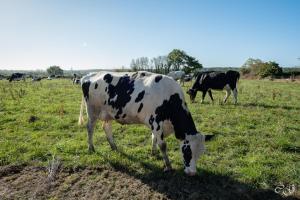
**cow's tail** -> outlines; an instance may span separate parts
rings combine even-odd
[[[83,115],[83,111],[85,106],[85,100],[83,96],[82,97],[82,98],[80,110],[79,118],[78,123],[79,125],[83,125],[84,121]]]

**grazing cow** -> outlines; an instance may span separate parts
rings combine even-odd
[[[43,79],[40,77],[32,77],[32,81],[34,82],[37,81],[35,82],[40,81]]]
[[[211,91],[212,89],[217,90],[221,90],[226,89],[226,95],[224,99],[224,103],[226,102],[231,93],[231,89],[233,92],[235,104],[237,103],[237,90],[236,86],[237,82],[238,81],[240,76],[239,72],[230,70],[226,72],[217,72],[213,71],[203,72],[197,75],[196,81],[195,82],[191,89],[189,89],[187,93],[190,95],[191,102],[194,102],[195,96],[196,98],[197,91],[202,91],[202,101],[200,102],[203,102],[206,94],[206,92],[208,92],[211,99],[213,101],[212,93]]]
[[[179,80],[181,84],[185,84],[184,83],[185,72],[183,71],[172,71],[168,73],[167,76],[169,76],[173,78],[173,79],[177,81]]]
[[[80,84],[80,78],[77,74],[73,74],[73,79],[72,80],[73,84]]]
[[[84,105],[86,102],[88,118],[87,130],[88,134],[88,146],[89,151],[94,151],[93,140],[93,132],[97,119],[104,121],[103,126],[108,142],[113,150],[117,149],[112,136],[112,119],[122,124],[143,124],[150,128],[152,132],[152,153],[156,152],[157,145],[160,147],[166,167],[165,171],[171,170],[171,164],[167,155],[167,147],[164,138],[175,131],[175,137],[181,141],[180,146],[185,167],[184,172],[189,175],[195,175],[196,171],[196,163],[199,157],[205,150],[204,142],[206,137],[198,132],[195,125],[184,98],[183,92],[179,84],[171,78],[167,76],[148,72],[138,72],[129,75],[125,74],[106,72],[100,72],[87,75],[81,79],[81,83],[83,94],[79,119],[79,124],[83,124],[83,116],[82,116]]]
[[[0,75],[0,80],[5,79],[5,76],[1,74]]]
[[[25,81],[25,74],[21,73],[13,73],[9,78],[9,82],[14,81],[18,81],[22,80]]]
[[[42,80],[42,77],[39,77],[31,75],[29,77],[31,78],[32,82],[37,82]]]

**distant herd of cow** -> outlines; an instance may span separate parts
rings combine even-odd
[[[157,74],[143,71],[132,73],[125,73],[103,72],[91,73],[81,78],[75,74],[72,80],[74,84],[81,84],[83,94],[80,111],[79,120],[79,124],[83,124],[83,113],[85,106],[87,112],[88,120],[87,124],[88,140],[88,148],[91,152],[95,151],[93,143],[93,137],[94,127],[98,119],[103,121],[103,128],[110,146],[113,150],[117,150],[112,133],[112,119],[122,124],[144,124],[152,131],[152,153],[156,153],[157,145],[160,149],[165,163],[165,172],[172,169],[170,161],[167,154],[167,147],[164,138],[170,134],[175,132],[175,137],[180,140],[180,149],[183,160],[184,167],[184,171],[187,175],[192,176],[196,174],[196,164],[199,156],[205,152],[205,147],[204,142],[211,137],[206,136],[197,131],[194,121],[185,101],[183,90],[177,82],[178,79],[182,82],[189,79],[190,77],[181,72],[173,72],[166,75]],[[237,103],[237,83],[240,77],[239,72],[230,70],[226,72],[220,72],[212,71],[202,72],[197,75],[194,83],[187,93],[190,97],[191,102],[194,102],[197,91],[202,91],[202,102],[207,92],[213,102],[212,90],[226,90],[226,95],[223,102],[226,102],[232,90],[234,98],[234,103]],[[13,73],[8,81],[19,80],[25,80],[25,75],[20,73]]]

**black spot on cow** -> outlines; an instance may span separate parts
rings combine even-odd
[[[111,74],[106,74],[103,79],[107,82],[106,83],[110,84],[112,82],[113,78]]]
[[[184,140],[184,144],[189,144],[189,141],[188,140]]]
[[[143,103],[141,103],[138,109],[138,113],[141,111],[143,107]]]
[[[95,84],[95,89],[97,89],[98,85],[98,83]]]
[[[104,102],[104,105],[106,105],[107,101],[106,103],[106,99]]]
[[[146,75],[143,71],[141,74],[141,77],[144,77]]]
[[[89,98],[89,89],[91,82],[89,81],[87,81],[83,83],[82,86],[83,95],[84,95],[86,102]]]
[[[182,104],[182,100],[177,92],[176,94],[175,94],[171,95],[169,100],[165,100],[162,105],[156,108],[155,112],[156,116],[155,120],[157,124],[164,121],[165,120],[170,120],[174,128],[175,135],[177,139],[185,140],[185,134],[189,135],[193,135],[197,134],[197,131],[193,120],[191,115],[188,111],[183,108]]]
[[[149,119],[149,123],[151,126],[152,131],[154,128],[153,124],[154,120],[154,118],[152,114]]]
[[[134,80],[130,78],[131,77],[124,75],[126,76],[119,77],[118,83],[115,85],[109,84],[108,86],[108,90],[107,92],[109,96],[108,103],[108,105],[113,106],[111,107],[118,110],[118,111],[115,117],[116,117],[117,120],[119,117],[119,115],[121,115],[123,111],[123,109],[126,105],[131,99],[131,94],[133,93],[134,89]]]
[[[126,116],[126,114],[123,114],[122,118],[125,118]]]
[[[182,151],[184,159],[184,163],[186,167],[189,167],[190,166],[190,162],[192,158],[192,152],[190,146],[191,145],[183,145],[182,147]]]
[[[155,82],[157,83],[163,78],[161,77],[163,76],[159,75],[155,77]]]
[[[107,92],[107,87],[105,87],[105,92]]]
[[[144,90],[141,92],[140,92],[135,100],[136,103],[142,100],[144,96],[145,92]]]
[[[160,130],[160,126],[161,125],[157,124],[158,125],[156,129],[156,131],[159,131]]]

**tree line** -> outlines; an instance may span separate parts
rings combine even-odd
[[[195,58],[189,55],[184,51],[179,49],[173,49],[168,55],[164,56],[160,56],[150,59],[147,57],[142,57],[134,59],[133,58],[130,64],[130,67],[132,71],[148,71],[162,74],[166,74],[170,72],[171,71],[177,71],[181,70],[185,72],[187,74],[191,73],[196,72],[203,68],[202,64]]]

